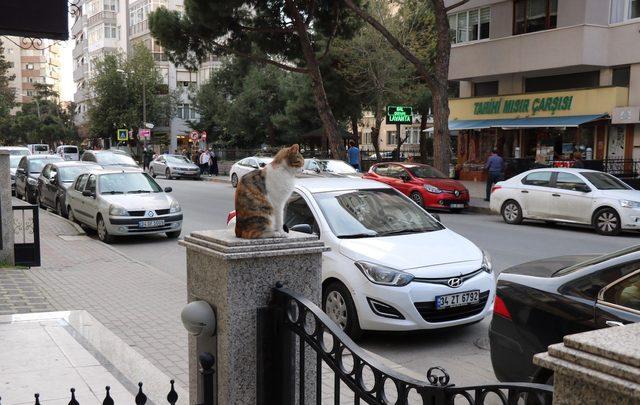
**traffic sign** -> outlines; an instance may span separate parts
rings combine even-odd
[[[411,125],[413,121],[412,118],[412,106],[393,106],[389,105],[387,107],[386,124],[404,124]]]
[[[151,130],[149,129],[139,129],[138,135],[140,139],[150,138],[151,132]]]
[[[129,139],[128,130],[126,129],[117,129],[117,140],[120,141],[126,141]]]
[[[192,140],[196,141],[197,139],[198,141],[199,135],[197,131],[196,131],[192,131],[190,135]]]
[[[202,141],[206,141],[207,139],[207,135],[206,131],[203,131],[199,134],[201,134],[201,139]]]

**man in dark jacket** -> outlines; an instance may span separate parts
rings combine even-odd
[[[504,159],[497,154],[497,148],[493,148],[492,153],[488,158],[484,168],[487,170],[486,195],[485,201],[489,201],[492,187],[496,183],[503,180],[504,166]]]

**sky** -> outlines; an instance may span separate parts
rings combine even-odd
[[[61,63],[62,67],[61,76],[61,100],[66,101],[72,101],[74,92],[73,71],[73,65],[72,52],[74,45],[74,40],[63,41],[60,45],[61,53]]]

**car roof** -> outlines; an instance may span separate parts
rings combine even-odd
[[[27,147],[21,146],[0,146],[0,150],[29,150]]]
[[[100,175],[107,174],[130,173],[144,173],[134,168],[128,168],[122,167],[120,168],[97,168],[92,170],[87,173],[91,174]]]
[[[526,172],[524,173],[539,172],[543,172],[552,171],[557,172],[576,173],[581,172],[579,173],[585,172],[604,173],[602,172],[597,170],[578,168],[563,168],[557,167],[559,168],[545,168],[533,169]]]
[[[57,161],[55,162],[51,163],[57,167],[65,167],[84,166],[95,166],[100,167],[97,163],[93,162],[79,161]]]
[[[28,159],[26,160],[36,160],[40,159],[47,160],[58,160],[62,161],[63,159],[59,155],[51,154],[38,154],[34,155],[28,155],[22,156]]]
[[[306,177],[296,179],[296,186],[312,193],[349,190],[358,189],[385,189],[392,188],[383,183],[371,180],[356,178],[337,178],[315,177]]]

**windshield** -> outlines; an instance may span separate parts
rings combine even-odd
[[[599,256],[594,258],[559,270],[552,275],[555,277],[562,276],[587,267],[590,266],[596,265],[603,262],[632,253],[636,252],[640,250],[640,246],[633,246],[628,248],[621,250],[605,255]]]
[[[95,156],[98,164],[104,166],[111,166],[113,165],[138,167],[135,161],[130,157],[125,155],[113,153],[96,153]]]
[[[95,169],[99,169],[100,167],[96,165],[81,165],[79,166],[74,166],[62,167],[58,168],[58,172],[59,180],[57,181],[64,182],[72,182],[80,175],[88,172]]]
[[[165,156],[167,162],[174,163],[184,164],[188,164],[192,162],[184,156],[175,155],[177,156]]]
[[[392,189],[371,189],[369,190],[352,190],[335,192],[317,193],[313,195],[320,207],[334,234],[340,238],[377,237],[409,233],[416,233],[434,231],[444,228],[422,209]]]
[[[63,149],[63,153],[78,153],[78,151],[77,147],[64,147]]]
[[[161,187],[150,177],[145,173],[131,172],[133,173],[122,173],[104,174],[99,177],[99,192],[102,194],[130,194],[158,192],[162,191]]]
[[[28,168],[30,173],[40,173],[45,165],[53,161],[58,161],[63,159],[57,158],[52,158],[54,159],[48,158],[50,159],[30,159],[28,164]]]
[[[21,159],[22,159],[22,156],[18,155],[10,155],[10,168],[17,168]]]
[[[446,178],[446,176],[436,168],[429,166],[426,165],[422,166],[406,167],[411,173],[414,177],[421,178]]]
[[[617,178],[609,174],[601,172],[581,172],[582,175],[599,190],[627,190],[632,188]]]
[[[319,160],[317,161],[322,171],[333,173],[346,174],[352,174],[358,173],[356,169],[346,163],[341,161],[323,160]]]

